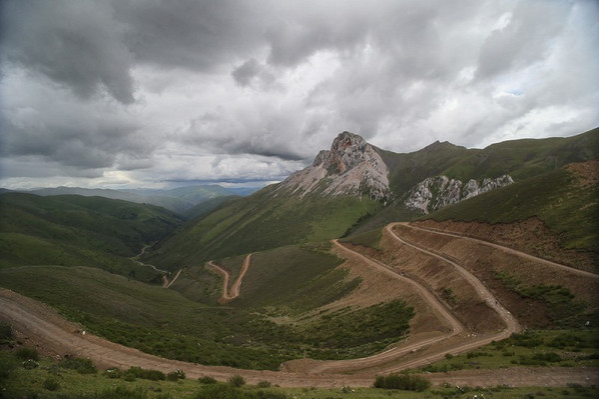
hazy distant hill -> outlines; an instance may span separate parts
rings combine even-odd
[[[98,196],[113,199],[118,199],[138,203],[146,203],[163,207],[176,213],[183,214],[190,209],[203,202],[217,197],[234,195],[234,192],[217,185],[201,185],[199,186],[189,186],[172,189],[127,189],[123,190],[101,189],[92,189],[73,187],[66,187],[48,188],[32,190],[27,192],[33,194],[44,196],[67,195]]]
[[[541,174],[571,162],[582,161],[599,155],[599,130],[595,129],[574,137],[511,141],[492,145],[484,149],[468,149],[447,143],[435,143],[414,153],[402,154],[382,150],[367,143],[359,136],[346,132],[341,134],[334,140],[330,150],[319,153],[311,166],[288,177],[284,182],[270,186],[246,198],[241,199],[186,224],[174,235],[163,241],[148,254],[148,259],[166,267],[195,264],[199,261],[277,247],[284,245],[325,240],[356,232],[379,228],[392,221],[413,220],[423,214],[423,209],[411,206],[410,197],[427,178],[446,183],[444,187],[429,184],[422,193],[426,202],[448,204],[478,195],[485,191]],[[502,184],[487,184],[504,176]]]

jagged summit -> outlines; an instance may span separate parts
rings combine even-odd
[[[372,199],[385,200],[390,196],[391,192],[389,188],[388,168],[377,152],[359,135],[344,131],[335,138],[329,150],[320,151],[310,166],[291,175],[275,190],[274,194],[286,193],[303,197],[310,193],[317,193],[323,196],[332,196],[347,195],[360,196],[366,194]]]

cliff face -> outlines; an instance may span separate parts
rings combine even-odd
[[[274,191],[274,196],[284,193],[303,197],[311,193],[326,196],[350,195],[355,196],[368,195],[371,199],[384,200],[388,199],[391,194],[388,177],[388,168],[376,151],[360,136],[347,132],[343,132],[337,136],[333,142],[330,150],[322,150],[315,158],[312,165],[291,175]]]
[[[449,178],[445,176],[438,176],[427,178],[410,190],[404,204],[409,208],[421,210],[425,214],[442,208],[447,206],[497,188],[506,186],[514,183],[514,180],[508,175],[504,175],[496,179],[486,178],[479,182],[473,179],[465,183],[459,180]]]

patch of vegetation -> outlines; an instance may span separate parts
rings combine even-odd
[[[93,374],[97,373],[97,369],[93,362],[89,359],[85,358],[69,357],[62,360],[59,365],[63,368],[68,369],[74,370],[81,374]]]
[[[523,298],[528,298],[544,302],[547,306],[547,315],[555,325],[563,327],[580,324],[580,319],[587,306],[585,303],[575,300],[575,296],[566,288],[559,285],[546,285],[542,284],[532,285],[525,285],[520,278],[506,271],[501,271],[494,274],[494,278],[501,280],[506,288],[516,293]]]
[[[7,322],[3,321],[0,321],[0,344],[6,344],[8,343],[14,339],[14,331],[11,324]]]
[[[285,245],[324,241],[341,236],[359,218],[380,208],[380,204],[367,198],[345,197],[314,197],[299,199],[295,197],[279,196],[275,197],[271,195],[275,187],[268,187],[251,196],[218,209],[207,215],[189,222],[175,234],[147,254],[148,263],[169,267],[192,266],[199,262],[281,247]]]
[[[15,353],[15,355],[18,359],[23,360],[32,360],[39,361],[39,355],[38,351],[34,348],[24,347],[20,347]]]
[[[413,391],[421,392],[431,387],[431,382],[427,379],[421,376],[406,374],[392,374],[385,376],[378,376],[373,385],[375,388],[394,389]]]
[[[515,388],[503,386],[480,388],[464,386],[457,387],[448,385],[430,388],[419,394],[409,391],[374,388],[286,388],[244,385],[239,389],[229,384],[212,380],[198,384],[197,380],[181,379],[177,381],[161,380],[154,381],[138,378],[133,381],[115,380],[104,374],[79,374],[74,370],[57,367],[58,363],[55,359],[42,358],[38,368],[27,370],[17,366],[10,373],[10,378],[0,379],[3,397],[10,398],[83,399],[204,399],[279,399],[304,397],[318,399],[336,398],[368,399],[383,399],[391,397],[398,399],[412,399],[416,396],[421,397],[451,397],[484,397],[498,399],[507,399],[522,397],[531,394],[536,397],[549,398],[595,398],[599,392],[596,387],[589,387],[573,384],[559,388]],[[14,352],[0,351],[0,367],[5,361],[16,362]],[[60,383],[56,391],[48,390],[45,385],[52,386],[51,379]]]
[[[558,331],[552,330],[529,330],[519,334],[514,334],[508,339],[492,343],[467,354],[455,355],[450,359],[444,359],[424,367],[419,371],[436,372],[442,372],[465,369],[491,369],[496,368],[538,366],[567,367],[599,367],[599,336],[596,329],[583,330]]]
[[[599,189],[595,186],[580,186],[575,175],[566,169],[557,169],[525,180],[519,181],[510,186],[488,192],[459,203],[447,207],[426,216],[438,221],[451,219],[465,221],[480,221],[490,223],[508,223],[537,217],[544,222],[555,235],[560,237],[563,248],[599,253]]]

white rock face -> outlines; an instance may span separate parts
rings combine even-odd
[[[388,178],[388,168],[376,151],[360,136],[343,131],[334,141],[329,151],[323,150],[316,157],[312,165],[291,175],[275,190],[274,195],[284,192],[295,194],[302,197],[310,193],[318,193],[324,196],[352,195],[359,196],[366,194],[372,199],[385,200],[391,195]]]
[[[407,207],[420,210],[425,213],[431,212],[491,190],[513,184],[514,180],[508,175],[504,175],[496,179],[486,178],[480,183],[471,178],[465,185],[462,181],[442,176],[430,177],[421,182],[412,189],[408,194],[407,198],[404,202]]]

